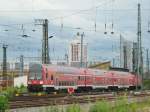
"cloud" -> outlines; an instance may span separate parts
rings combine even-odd
[[[34,26],[34,19],[43,18],[49,18],[49,35],[55,35],[50,41],[50,52],[53,57],[57,57],[66,53],[66,50],[68,50],[69,43],[75,36],[77,32],[85,32],[85,36],[84,39],[88,44],[89,59],[92,59],[97,53],[97,58],[101,56],[104,57],[108,57],[110,60],[114,54],[111,51],[112,44],[119,46],[119,37],[121,33],[127,40],[136,41],[137,35],[136,37],[137,23],[137,0],[114,0],[114,14],[112,17],[112,6],[111,0],[52,0],[5,0],[1,1],[0,8],[0,24],[8,24],[11,26],[0,26],[0,30],[2,30],[1,35],[1,41],[6,42],[13,46],[10,50],[13,52],[21,46],[21,50],[24,48],[24,51],[29,51],[28,53],[26,52],[25,55],[31,55],[35,56],[36,52],[34,55],[33,51],[37,52],[37,50],[41,48],[42,30],[42,26]],[[149,47],[149,41],[148,34],[143,32],[147,29],[146,28],[149,14],[144,9],[142,15],[142,30],[143,44],[145,47]],[[21,26],[22,22],[24,25],[25,33],[31,36],[30,38],[24,39],[17,35],[22,34]],[[99,6],[97,13],[96,23],[97,27],[97,32],[93,31],[95,30],[94,26],[96,13],[94,8],[90,10],[86,11],[81,11],[83,10],[92,8],[94,6]],[[149,0],[143,0],[142,3],[142,8],[148,8]],[[115,34],[113,35],[110,34],[112,30],[111,25],[114,21],[114,29]],[[2,31],[9,28],[9,34]],[[23,50],[18,51],[17,54],[23,53]],[[108,35],[104,35],[105,30],[107,30]],[[32,32],[33,29],[36,29],[36,32]],[[106,21],[107,28],[104,27]],[[61,24],[63,24],[63,29],[61,29]],[[10,25],[12,24],[20,24],[18,25]],[[62,20],[61,17],[65,17]]]

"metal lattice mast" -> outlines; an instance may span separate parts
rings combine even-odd
[[[128,68],[127,65],[127,46],[125,45],[123,46],[123,50],[124,54],[123,52],[124,56],[124,68],[127,69]]]
[[[137,73],[138,61],[138,46],[137,42],[133,42],[133,57],[132,61],[133,65],[133,72],[136,73]]]
[[[147,48],[146,52],[147,50],[147,57],[146,61],[147,69],[147,77],[145,78],[150,78],[150,76],[148,75],[150,75],[149,62],[149,50]]]
[[[5,79],[7,76],[7,45],[3,44],[3,77],[5,81],[7,79]]]
[[[80,59],[81,57],[80,62],[80,67],[83,67],[83,43],[84,31],[81,35],[81,55]]]
[[[20,75],[23,76],[24,74],[24,56],[22,54],[20,57]]]
[[[138,68],[137,73],[139,77],[141,74],[142,80],[143,82],[143,60],[142,49],[142,45],[141,32],[141,6],[139,2],[138,4],[138,25],[137,34],[138,48],[138,65],[137,70]],[[143,86],[142,84],[141,86]]]
[[[37,19],[36,21],[35,19],[35,24],[38,25],[42,25],[43,29],[43,33],[42,46],[42,63],[45,64],[49,64],[50,59],[49,55],[49,51],[48,38],[48,20],[46,19]]]

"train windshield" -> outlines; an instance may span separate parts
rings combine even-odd
[[[31,80],[38,80],[42,79],[42,66],[39,64],[30,64],[29,67],[29,77],[27,77]]]

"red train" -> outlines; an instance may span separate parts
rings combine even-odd
[[[80,68],[68,67],[60,66],[56,66],[41,64],[32,64],[29,66],[28,85],[28,90],[31,91],[45,91],[50,92],[60,90],[67,90],[68,88],[72,88],[76,91],[93,90],[100,90],[107,89],[105,90],[112,89],[135,89],[137,85],[139,88],[141,84],[141,79],[136,77],[137,76],[129,72],[116,71],[112,70],[100,70],[96,69]]]

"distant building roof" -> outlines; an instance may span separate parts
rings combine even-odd
[[[100,62],[100,63],[89,66],[89,68],[104,69],[108,69],[107,70],[110,68],[111,64],[111,62],[109,61],[105,62]]]

